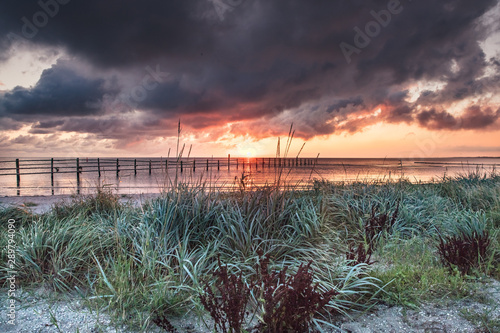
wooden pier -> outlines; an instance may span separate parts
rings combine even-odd
[[[118,178],[125,174],[135,176],[146,172],[150,177],[159,172],[166,173],[182,173],[190,172],[195,173],[212,171],[213,172],[221,172],[235,170],[246,172],[259,172],[267,170],[277,170],[287,168],[310,168],[317,164],[317,159],[295,157],[291,158],[286,157],[244,158],[240,157],[232,158],[229,154],[226,158],[150,158],[136,158],[132,159],[128,158],[59,158],[37,159],[17,159],[10,161],[0,161],[0,177],[16,177],[16,186],[20,190],[23,176],[30,175],[39,175],[50,174],[50,186],[53,188],[58,174],[74,174],[77,186],[81,186],[82,174],[93,173],[99,179],[104,174],[115,174]],[[196,166],[205,166],[200,168]]]

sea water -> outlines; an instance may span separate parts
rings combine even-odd
[[[181,184],[188,186],[201,186],[215,190],[248,189],[278,183],[297,188],[309,188],[319,181],[342,182],[351,182],[396,181],[402,178],[412,182],[429,182],[472,172],[490,173],[500,165],[500,158],[482,157],[466,158],[433,158],[418,160],[387,158],[307,158],[301,159],[247,158],[231,159],[229,166],[227,158],[183,158],[183,168],[181,173],[180,162],[174,159],[152,158],[135,158],[136,170],[134,172],[134,158],[119,158],[119,173],[116,172],[116,158],[100,158],[100,178],[97,167],[97,159],[79,158],[79,165],[82,171],[78,180],[76,173],[76,159],[54,159],[53,181],[50,169],[50,159],[34,158],[20,160],[20,181],[17,187],[15,159],[0,158],[0,196],[33,195],[84,194],[94,192],[97,187],[110,189],[117,194],[157,193]],[[152,165],[151,175],[149,171],[150,160]]]

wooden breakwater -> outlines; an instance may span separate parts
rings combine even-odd
[[[194,173],[203,171],[240,170],[250,172],[265,169],[273,169],[277,170],[285,168],[311,167],[317,165],[317,159],[294,157],[296,158],[279,157],[273,158],[269,157],[261,158],[232,158],[229,154],[226,158],[124,158],[59,158],[37,159],[20,159],[0,161],[0,177],[16,177],[17,188],[21,187],[23,176],[30,175],[50,175],[51,186],[54,187],[55,178],[62,174],[74,174],[77,186],[80,186],[82,173],[96,173],[99,178],[106,172],[107,176],[111,173],[119,177],[122,173],[126,172],[134,176],[144,173],[151,176],[154,172],[173,172],[182,174],[189,171]]]

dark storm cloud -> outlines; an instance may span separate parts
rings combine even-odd
[[[386,120],[389,122],[394,123],[400,123],[402,122],[411,123],[413,120],[411,107],[407,105],[403,105],[395,108],[390,111],[390,115],[389,116]]]
[[[33,128],[44,129],[50,129],[61,125],[64,124],[64,121],[60,120],[54,120],[52,121],[43,121],[38,123],[33,126]]]
[[[361,97],[360,96],[352,98],[340,100],[329,106],[328,107],[326,111],[330,113],[331,112],[337,111],[337,113],[340,109],[345,108],[349,105],[356,106],[362,105],[363,101]]]
[[[434,109],[430,109],[432,110],[424,111],[418,114],[417,118],[420,125],[427,128],[434,129],[449,129],[456,128],[457,124],[457,121],[454,116],[445,111],[437,111]]]
[[[201,20],[195,18],[198,6],[197,2],[177,0],[169,1],[132,1],[112,0],[108,1],[50,0],[35,1],[27,0],[5,0],[0,5],[3,22],[0,28],[3,35],[11,34],[9,40],[15,40],[17,36],[43,45],[63,46],[69,49],[71,53],[82,55],[96,64],[102,66],[120,67],[147,61],[161,57],[182,57],[191,52],[198,54],[200,46],[208,44],[208,31]],[[41,7],[40,2],[46,5]]]
[[[500,63],[499,59],[493,58],[492,59],[491,57],[490,62],[494,64],[495,66],[500,67]]]
[[[476,105],[469,108],[466,111],[460,118],[460,122],[463,128],[468,129],[479,129],[487,127],[495,123],[500,117],[500,108],[495,113],[491,109],[481,110],[481,107]]]
[[[37,84],[31,88],[17,87],[10,91],[5,93],[0,100],[0,115],[9,116],[16,119],[21,119],[25,116],[44,116],[49,115],[72,116],[91,115],[99,112],[101,108],[101,101],[105,92],[102,86],[104,81],[100,79],[88,79],[79,75],[73,70],[62,65],[54,65],[52,68],[44,70]]]
[[[49,134],[54,133],[54,132],[59,126],[63,125],[65,121],[63,120],[47,120],[49,121],[44,121],[36,123],[32,125],[29,131],[30,134]]]
[[[420,112],[417,116],[417,120],[421,126],[430,129],[438,129],[436,130],[445,129],[453,130],[466,129],[480,129],[485,128],[495,123],[500,117],[500,108],[495,112],[488,108],[483,111],[480,106],[475,105],[470,107],[460,116],[455,116],[445,111],[437,111],[434,109]]]
[[[43,73],[35,88],[18,87],[0,97],[0,116],[37,123],[30,131],[39,133],[50,130],[97,133],[114,138],[126,137],[128,132],[160,133],[161,127],[181,117],[188,126],[197,129],[223,125],[228,122],[247,121],[249,125],[233,126],[235,133],[256,132],[254,124],[270,127],[278,124],[285,132],[293,120],[299,135],[305,138],[341,131],[354,132],[376,122],[415,123],[430,129],[477,129],[489,126],[498,119],[498,114],[483,108],[468,108],[460,117],[445,112],[447,104],[494,91],[500,87],[498,59],[487,60],[480,46],[489,30],[480,24],[480,17],[496,4],[497,0],[398,1],[392,0],[352,1],[246,0],[222,17],[217,14],[212,2],[205,0],[190,1],[74,0],[44,0],[40,2],[23,0],[6,0],[0,3],[0,60],[10,52],[9,45],[23,40],[26,44],[62,49],[74,58],[90,64],[96,70],[91,74],[74,71],[72,65],[59,63]],[[400,87],[417,80],[440,81],[444,88],[424,92],[412,103],[408,102],[409,92]],[[148,80],[148,68],[159,68],[170,76],[160,80]],[[348,64],[340,46],[342,42],[357,47]],[[143,111],[142,119],[121,118],[119,114],[135,109]],[[367,35],[367,26],[380,21],[378,33]],[[262,137],[282,131],[270,128],[261,132]],[[484,77],[487,66],[495,69],[496,74]],[[54,124],[56,114],[64,118],[64,123]],[[367,43],[362,47],[356,44],[360,37]],[[380,114],[368,113],[381,106]],[[113,76],[108,73],[114,70],[122,74]],[[128,100],[115,103],[124,95]],[[75,116],[79,121],[68,121]],[[365,37],[357,36],[361,30]]]

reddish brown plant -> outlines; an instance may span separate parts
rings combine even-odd
[[[489,233],[485,231],[482,235],[475,233],[471,235],[462,234],[444,237],[440,237],[440,243],[438,246],[438,252],[443,263],[451,270],[456,266],[462,275],[469,274],[473,268],[478,268],[482,259],[486,257],[486,253],[490,244]]]
[[[211,274],[216,278],[215,286],[218,296],[207,283],[204,290],[205,292],[200,296],[201,302],[204,307],[210,314],[214,321],[214,330],[222,333],[233,332],[241,332],[245,317],[248,313],[246,311],[246,306],[248,302],[250,294],[250,289],[243,280],[241,271],[239,275],[230,274],[226,265],[222,265],[218,257],[218,263],[219,269]]]
[[[264,309],[264,313],[262,319],[262,323],[259,328],[259,332],[269,333],[288,332],[309,332],[311,329],[312,319],[317,312],[322,310],[327,303],[338,293],[334,289],[326,292],[320,292],[318,283],[313,283],[313,275],[310,268],[311,262],[306,265],[300,265],[296,273],[292,275],[287,275],[287,266],[280,271],[275,271],[269,272],[268,268],[269,262],[269,256],[261,257],[258,267],[258,276],[257,293],[261,295]]]

